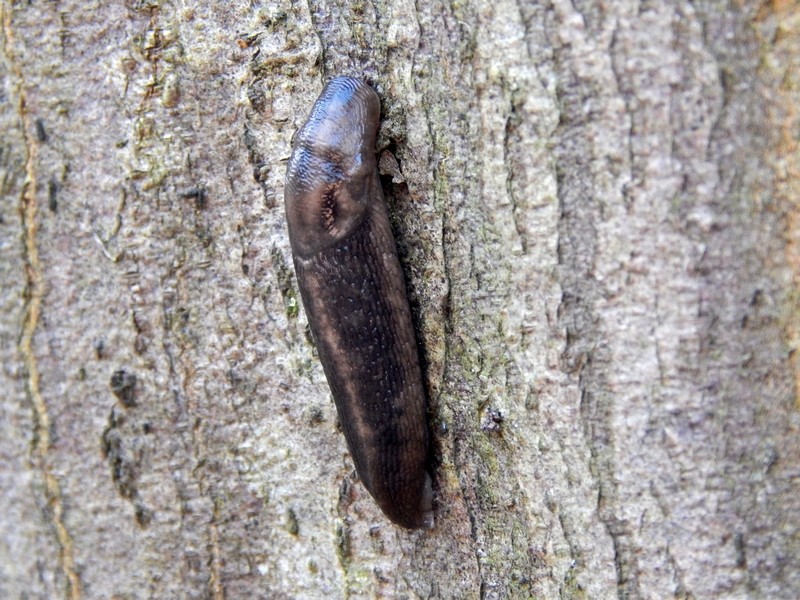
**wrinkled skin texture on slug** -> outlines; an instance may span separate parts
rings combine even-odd
[[[375,146],[380,110],[378,95],[367,84],[355,79],[340,76],[328,83],[317,100],[305,125],[296,134],[286,177],[285,204],[290,239],[301,296],[350,451],[361,481],[390,520],[407,528],[433,527],[431,479],[427,472],[428,444],[425,395],[412,321],[403,277],[376,168]]]

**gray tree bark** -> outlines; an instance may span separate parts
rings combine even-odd
[[[800,588],[800,155],[799,12],[797,2],[648,1],[292,2],[4,2],[0,43],[0,362],[0,598],[794,598]],[[380,92],[384,116],[380,137],[385,189],[403,261],[426,371],[434,460],[436,529],[410,533],[389,524],[357,481],[299,303],[282,208],[283,178],[292,136],[326,80],[337,73],[364,77]]]

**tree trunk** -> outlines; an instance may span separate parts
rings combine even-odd
[[[0,598],[712,598],[794,598],[800,586],[800,160],[799,10],[795,1],[531,2],[211,2],[3,2],[0,44],[0,267],[3,281],[0,316]],[[435,530],[408,532],[389,523],[357,480],[299,301],[283,213],[283,181],[291,140],[325,81],[338,73],[363,77],[381,94],[383,117],[379,138],[384,186],[407,280],[426,374],[433,449]]]

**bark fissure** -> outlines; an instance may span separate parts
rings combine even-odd
[[[25,370],[25,389],[33,410],[34,419],[33,426],[34,433],[30,457],[32,467],[39,472],[43,480],[45,495],[45,505],[43,509],[52,524],[60,550],[61,568],[66,580],[66,595],[73,600],[78,600],[82,595],[82,585],[74,558],[74,542],[65,522],[64,502],[58,477],[53,471],[50,460],[51,444],[50,432],[52,424],[46,401],[41,391],[39,367],[34,344],[34,337],[40,324],[43,298],[45,291],[43,270],[38,251],[37,155],[39,140],[31,133],[35,131],[35,125],[26,106],[25,76],[14,57],[15,34],[11,4],[5,1],[0,7],[0,17],[3,27],[3,53],[7,58],[14,76],[17,96],[16,113],[21,121],[25,153],[24,169],[25,177],[19,201],[19,206],[25,282],[22,326],[18,340],[18,347]]]

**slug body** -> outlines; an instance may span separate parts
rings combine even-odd
[[[407,528],[433,527],[431,479],[426,470],[428,443],[425,394],[415,337],[403,277],[377,171],[375,148],[381,104],[373,89],[359,80],[339,76],[325,86],[304,126],[296,134],[286,176],[285,205],[294,263],[302,300],[354,463],[360,479],[389,519]]]

